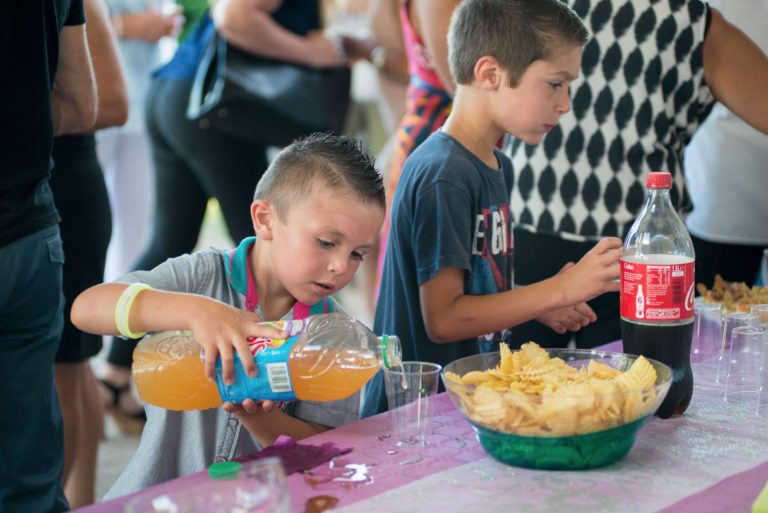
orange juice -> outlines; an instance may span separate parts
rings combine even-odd
[[[167,409],[179,411],[188,410],[202,410],[220,406],[222,402],[216,384],[207,380],[197,344],[190,345],[182,342],[181,338],[189,339],[180,332],[172,332],[169,337],[159,335],[143,340],[134,351],[133,373],[141,401]]]
[[[289,367],[292,385],[297,399],[315,401],[333,401],[343,399],[350,396],[362,388],[374,375],[380,367],[375,357],[370,357],[341,350],[339,354],[331,356],[323,361],[316,361],[304,354],[292,354],[289,361]]]

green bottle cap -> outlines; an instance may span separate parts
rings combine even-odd
[[[388,347],[387,349],[388,336],[385,334],[381,336],[382,342],[382,349],[383,363],[385,368],[390,368],[390,363],[388,359]]]
[[[239,475],[241,464],[237,462],[227,461],[223,462],[217,462],[208,467],[208,474],[211,479],[224,480],[230,480],[239,477]]]

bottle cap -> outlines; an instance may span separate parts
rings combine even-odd
[[[230,480],[239,477],[241,465],[239,462],[226,461],[224,462],[217,462],[208,467],[208,474],[211,479],[224,480]]]
[[[647,187],[650,189],[672,189],[672,175],[668,172],[649,172],[647,179]]]
[[[401,365],[402,361],[402,354],[401,345],[398,337],[393,335],[382,335],[381,340],[382,363],[384,368],[392,368],[390,367]]]

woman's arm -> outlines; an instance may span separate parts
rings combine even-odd
[[[51,102],[53,118],[54,134],[58,135],[91,130],[96,120],[96,85],[88,47],[84,24],[83,25],[66,26],[61,30],[58,66],[51,95]]]
[[[288,31],[272,19],[271,13],[282,3],[278,0],[218,0],[212,3],[212,16],[218,32],[231,44],[251,53],[276,60],[283,60],[316,68],[340,67],[346,64],[346,59],[335,42],[320,31],[310,32],[305,38]]]
[[[716,99],[757,130],[768,134],[768,95],[766,95],[766,84],[768,84],[768,58],[756,44],[743,32],[723,18],[718,10],[711,8],[712,16],[711,23],[703,47],[703,61],[705,78]]]
[[[165,36],[176,36],[182,29],[185,19],[181,12],[181,7],[177,5],[175,10],[168,12],[149,8],[142,12],[127,12],[112,16],[111,21],[119,38],[141,40],[150,43],[155,43]]]
[[[409,14],[410,19],[415,31],[420,35],[427,50],[430,54],[436,71],[447,92],[452,96],[455,91],[455,84],[449,69],[447,38],[451,15],[461,0],[411,0]]]
[[[96,121],[91,130],[95,130],[125,124],[128,114],[128,97],[119,57],[116,46],[116,40],[111,29],[105,5],[102,0],[85,0],[85,9],[87,18],[86,33],[96,80],[97,92],[97,110]]]

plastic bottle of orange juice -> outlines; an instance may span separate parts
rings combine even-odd
[[[258,376],[248,378],[236,353],[234,385],[225,385],[221,377],[221,362],[217,362],[216,383],[209,382],[204,375],[202,349],[190,332],[174,331],[158,333],[141,341],[134,352],[133,373],[140,397],[144,402],[172,410],[199,410],[220,406],[224,400],[240,404],[244,399],[286,401],[296,400],[331,401],[345,398],[360,390],[380,368],[401,365],[401,346],[397,336],[377,336],[361,323],[346,315],[333,313],[309,317],[303,320],[279,321],[267,323],[290,333],[285,340],[258,338],[248,339],[258,370]]]

